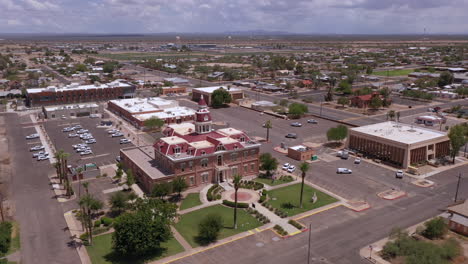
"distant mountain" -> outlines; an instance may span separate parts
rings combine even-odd
[[[223,34],[234,35],[299,35],[301,34],[288,32],[282,31],[276,31],[258,30],[248,30],[246,31],[231,31],[223,32]]]

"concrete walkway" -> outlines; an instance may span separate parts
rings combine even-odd
[[[54,164],[56,161],[54,156],[56,151],[50,139],[44,129],[42,125],[41,126],[37,124],[37,122],[36,118],[34,114],[30,114],[30,119],[31,119],[37,134],[39,134],[40,140],[45,149],[45,151],[49,153],[49,160],[50,164]]]
[[[71,234],[74,239],[73,240],[74,244],[80,258],[82,264],[92,264],[92,263],[87,252],[85,247],[81,242],[79,238],[83,231],[80,226],[80,223],[78,223],[73,215],[73,211],[69,211],[64,214],[65,219],[69,230]]]
[[[263,206],[259,203],[255,203],[255,209],[262,214],[268,218],[274,225],[278,225],[282,227],[288,234],[294,234],[292,233],[300,232],[300,230],[299,230],[290,224],[288,223],[289,219],[290,218],[282,218],[277,215]]]
[[[212,184],[210,184],[206,186],[200,191],[200,202],[201,200],[202,204],[209,203],[209,201],[207,199],[207,193],[209,189],[214,185]]]
[[[173,226],[171,226],[171,230],[174,237],[183,247],[185,251],[189,251],[193,249],[192,247],[182,236]]]
[[[217,201],[208,202],[201,205],[190,208],[183,210],[182,210],[178,212],[180,215],[188,213],[194,211],[211,206],[219,204],[222,204],[222,200],[215,200]]]

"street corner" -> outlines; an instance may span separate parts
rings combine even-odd
[[[417,186],[420,187],[426,188],[434,186],[435,183],[432,181],[424,179],[418,179],[420,180],[416,180],[411,182],[412,184]]]
[[[369,203],[365,201],[348,201],[344,203],[345,206],[350,209],[356,212],[361,212],[370,209],[371,207]]]
[[[407,195],[407,193],[403,191],[394,189],[390,189],[379,193],[376,195],[379,197],[386,200],[395,200],[403,197]]]

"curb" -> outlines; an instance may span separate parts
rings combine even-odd
[[[396,197],[391,198],[387,198],[376,195],[379,197],[386,200],[394,200],[407,196],[407,195],[406,191],[405,193]]]

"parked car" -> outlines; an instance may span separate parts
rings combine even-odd
[[[62,129],[62,132],[70,132],[75,130],[75,128],[73,127],[66,127]]]
[[[353,171],[347,168],[338,168],[336,173],[339,174],[351,174],[352,172]]]
[[[131,140],[127,139],[120,139],[120,144],[126,144],[131,142]]]
[[[26,139],[34,139],[39,138],[39,134],[33,134],[26,136]]]
[[[112,130],[108,130],[108,134],[113,134],[121,132],[120,131],[116,129],[110,129]]]
[[[90,139],[89,139],[84,142],[88,144],[93,144],[97,142],[94,138]]]
[[[284,137],[288,138],[292,138],[296,139],[297,138],[297,134],[293,133],[289,133]]]
[[[314,119],[310,119],[306,121],[308,122],[306,123],[314,124],[318,124],[318,122]]]
[[[90,155],[94,153],[90,150],[86,150],[88,151],[84,151],[80,153],[81,156]]]
[[[37,161],[48,160],[49,158],[48,154],[47,156],[43,155],[41,156],[39,156],[37,157]]]
[[[39,152],[33,153],[33,158],[37,158],[39,156],[48,156],[49,154],[49,153],[45,151],[41,151]]]
[[[123,133],[115,133],[110,136],[114,137],[119,137],[123,136]]]
[[[45,147],[41,145],[36,145],[38,146],[35,146],[31,148],[30,147],[30,151],[35,151],[44,150],[45,148]]]
[[[81,129],[82,127],[82,126],[78,124],[73,126],[75,129]]]
[[[397,170],[395,174],[395,177],[399,179],[402,179],[404,175],[403,171],[401,170]]]
[[[120,162],[121,161],[121,157],[119,156],[117,156],[116,159],[117,162]]]
[[[360,164],[361,163],[361,159],[360,158],[356,158],[354,161],[354,164]]]
[[[284,163],[286,164],[283,164],[282,168],[283,170],[287,170],[290,166],[290,164],[288,163]]]
[[[82,147],[87,147],[87,144],[83,143],[79,143],[79,144],[72,145],[74,149],[76,149]]]
[[[86,129],[81,129],[75,132],[79,134],[87,133],[90,131]]]
[[[293,173],[296,169],[297,168],[293,165],[290,165],[288,169],[286,170],[290,173]]]
[[[297,127],[302,127],[302,124],[298,122],[294,122],[290,124],[292,125],[290,126]]]
[[[75,133],[72,133],[68,135],[69,138],[78,137],[79,135]]]
[[[98,118],[101,116],[98,114],[90,114],[90,116],[88,117],[93,118]]]

